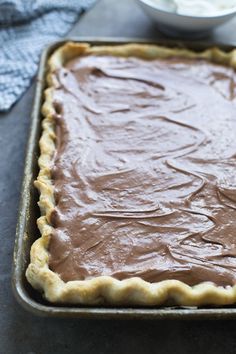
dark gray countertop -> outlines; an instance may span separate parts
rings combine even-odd
[[[36,317],[26,312],[18,305],[13,297],[11,287],[11,267],[20,190],[24,163],[24,157],[30,121],[30,115],[34,91],[34,83],[31,87],[9,113],[0,115],[0,228],[1,232],[0,265],[0,354],[16,354],[79,353],[136,353],[214,353],[236,353],[236,341],[235,337],[236,321],[199,321],[193,322],[169,321],[106,321],[49,319]],[[81,19],[71,32],[71,36],[107,36],[157,38],[161,36],[155,27],[132,0],[101,0],[87,13]],[[236,19],[216,30],[212,36],[215,40],[231,44],[236,42]]]

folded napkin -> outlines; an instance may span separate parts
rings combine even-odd
[[[29,85],[32,78],[36,74],[40,54],[43,48],[51,42],[65,35],[76,21],[81,13],[89,7],[96,0],[0,0],[0,111],[6,111],[15,103]]]

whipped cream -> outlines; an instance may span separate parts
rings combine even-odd
[[[151,2],[158,6],[160,9],[177,13],[182,15],[197,16],[216,16],[226,11],[236,8],[236,0],[151,0]]]

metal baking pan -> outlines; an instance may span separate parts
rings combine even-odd
[[[38,172],[38,167],[37,162],[39,154],[38,140],[41,134],[41,107],[43,99],[43,91],[46,85],[45,81],[46,67],[47,60],[53,51],[67,41],[87,42],[93,45],[113,45],[133,42],[138,43],[154,43],[172,47],[186,47],[195,50],[202,50],[212,46],[217,46],[227,51],[232,50],[232,46],[219,43],[201,42],[186,42],[167,40],[162,40],[154,41],[142,39],[131,38],[127,39],[87,38],[73,38],[57,42],[49,46],[43,53],[40,62],[34,103],[32,113],[32,119],[27,150],[19,211],[13,263],[12,283],[14,293],[18,301],[23,307],[36,315],[52,317],[91,318],[110,319],[108,318],[125,319],[217,319],[236,318],[236,307],[232,306],[218,308],[184,308],[178,307],[172,308],[168,307],[154,308],[106,307],[64,306],[54,305],[46,302],[38,292],[33,289],[27,281],[25,275],[25,271],[29,262],[30,248],[32,244],[40,235],[36,224],[36,220],[39,216],[39,209],[37,205],[38,197],[38,193],[34,187],[32,182],[36,179]]]

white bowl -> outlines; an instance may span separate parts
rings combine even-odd
[[[154,21],[163,32],[169,35],[176,36],[182,35],[187,36],[200,36],[206,34],[217,26],[218,26],[226,22],[232,18],[236,15],[236,7],[229,10],[223,12],[219,15],[215,16],[195,16],[183,15],[161,9],[150,0],[137,0],[143,9]]]

